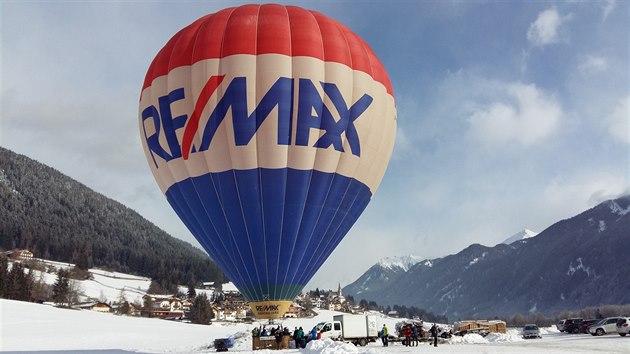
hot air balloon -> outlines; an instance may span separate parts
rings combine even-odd
[[[266,4],[228,8],[201,18],[176,33],[157,54],[147,72],[139,102],[139,125],[141,139],[149,166],[160,188],[175,211],[210,256],[243,294],[257,318],[276,318],[281,316],[346,234],[370,201],[382,179],[393,149],[396,129],[396,112],[391,83],[383,66],[368,45],[347,27],[320,13],[293,6]]]

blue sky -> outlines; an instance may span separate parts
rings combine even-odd
[[[540,232],[555,222],[574,215],[602,201],[629,192],[629,46],[630,4],[626,1],[373,1],[282,2],[321,12],[345,24],[370,44],[385,66],[392,81],[398,109],[398,133],[395,149],[382,185],[365,212],[307,287],[333,288],[353,281],[382,257],[410,255],[436,257],[455,253],[475,242],[492,246],[524,228]],[[1,48],[1,92],[0,145],[51,166],[107,196],[125,204],[176,237],[197,244],[161,194],[149,170],[140,143],[137,123],[138,97],[148,65],[158,51],[174,33],[203,15],[247,2],[45,2],[0,2]]]

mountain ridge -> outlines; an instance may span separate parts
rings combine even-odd
[[[0,248],[7,250],[15,248],[28,248],[39,257],[64,262],[77,263],[80,257],[86,264],[149,277],[159,280],[164,288],[171,288],[178,283],[187,284],[191,281],[216,281],[225,282],[225,276],[204,252],[188,243],[171,236],[131,209],[93,190],[52,168],[25,156],[0,147]]]
[[[515,241],[509,245],[502,243],[492,247],[474,244],[455,254],[419,262],[405,272],[398,272],[393,276],[379,279],[382,283],[375,287],[368,276],[384,272],[373,266],[354,282],[345,287],[342,291],[359,299],[364,299],[386,305],[395,304],[420,307],[453,318],[480,317],[510,315],[517,313],[540,312],[548,314],[554,312],[604,304],[617,304],[630,303],[630,287],[622,270],[630,268],[630,262],[626,254],[630,243],[630,196],[625,196],[612,200],[606,201],[573,217],[555,223],[536,236]]]

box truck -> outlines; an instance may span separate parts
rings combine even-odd
[[[378,330],[377,317],[373,315],[348,315],[344,314],[334,316],[332,321],[320,322],[316,327],[321,339],[330,338],[334,340],[342,340],[351,342],[356,345],[366,346],[368,342],[373,342],[377,340],[378,336]]]

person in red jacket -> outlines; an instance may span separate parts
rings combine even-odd
[[[410,346],[411,344],[411,338],[412,332],[411,327],[410,325],[406,325],[403,329],[403,333],[405,337],[405,346]]]

